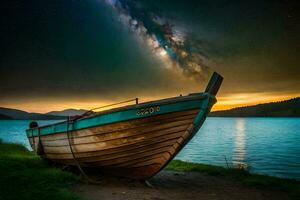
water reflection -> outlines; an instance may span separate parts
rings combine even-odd
[[[246,151],[245,136],[246,126],[245,128],[246,123],[245,119],[239,118],[241,119],[236,119],[235,128],[236,132],[235,137],[235,143],[233,159],[233,164],[239,166],[239,165],[244,166],[246,165],[245,161]]]

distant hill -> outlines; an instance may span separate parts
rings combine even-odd
[[[0,119],[9,119],[26,120],[54,120],[65,119],[65,117],[59,116],[50,115],[38,113],[30,113],[20,110],[15,109],[7,108],[0,107]]]
[[[209,115],[211,117],[300,117],[300,97],[299,97],[284,101],[267,103],[263,104],[259,104],[254,106],[241,107],[228,110],[211,112]]]
[[[72,116],[81,115],[85,113],[86,111],[87,113],[87,110],[81,109],[65,109],[67,110],[57,111],[52,111],[45,114],[49,115],[62,116],[68,117],[66,116]]]

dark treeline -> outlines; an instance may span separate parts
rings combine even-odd
[[[288,100],[277,102],[273,102],[264,104],[260,104],[253,106],[249,106],[236,108],[228,110],[222,111],[216,111],[209,114],[209,116],[214,117],[300,117],[300,97],[299,97]]]

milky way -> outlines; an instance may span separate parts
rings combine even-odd
[[[204,63],[207,58],[202,52],[200,43],[193,41],[186,37],[185,32],[179,29],[168,21],[168,19],[156,10],[155,11],[147,8],[138,1],[130,0],[106,0],[106,3],[113,7],[115,11],[119,13],[120,20],[139,36],[153,51],[153,53],[163,60],[165,63],[165,67],[176,71],[197,81],[203,80],[209,69]]]

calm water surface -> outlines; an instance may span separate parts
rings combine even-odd
[[[201,129],[184,149],[179,153],[175,159],[223,166],[230,165],[247,165],[251,172],[281,177],[291,178],[300,180],[300,118],[208,118]],[[10,120],[0,120],[0,137],[3,141],[24,144],[28,149],[30,147],[25,134],[25,130],[28,126],[29,121],[18,120],[14,121]],[[39,121],[40,125],[50,124],[56,121]]]

